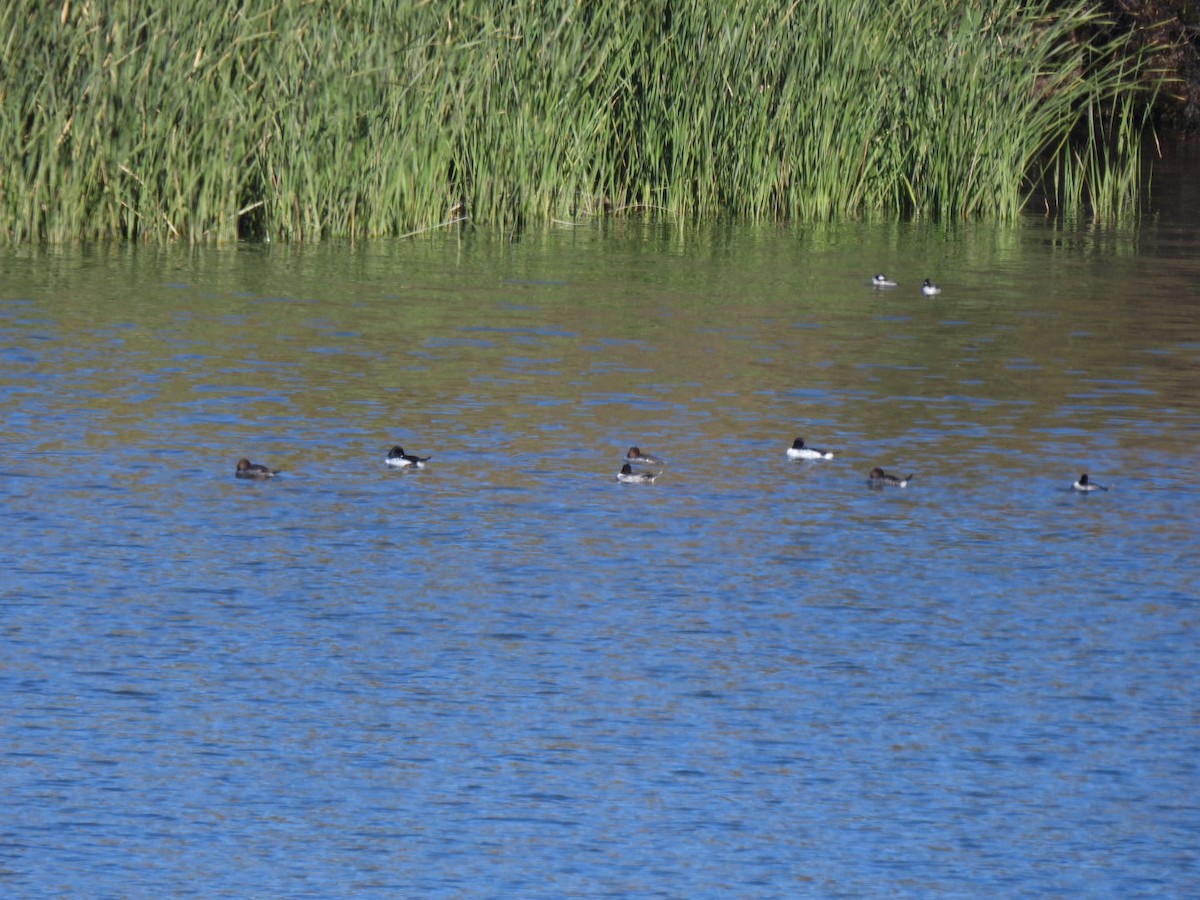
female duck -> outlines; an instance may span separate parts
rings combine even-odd
[[[869,484],[873,487],[896,486],[901,488],[905,487],[914,476],[910,474],[903,478],[887,473],[880,467],[874,467],[869,474]]]
[[[660,473],[634,472],[630,463],[625,463],[616,477],[618,482],[634,484],[647,483],[653,483]]]
[[[1108,487],[1090,481],[1088,474],[1084,473],[1079,478],[1073,485],[1074,490],[1083,492],[1100,491],[1107,491]]]
[[[662,459],[652,455],[642,453],[637,445],[630,448],[625,457],[625,462],[646,465],[662,466],[666,464]]]
[[[835,455],[831,452],[820,449],[805,446],[804,438],[798,436],[794,441],[791,447],[787,449],[786,454],[789,459],[804,459],[808,460],[825,459],[832,459]]]
[[[279,474],[279,470],[272,469],[264,465],[252,463],[246,458],[241,458],[237,464],[235,473],[236,477],[256,479],[273,477]]]
[[[398,445],[392,448],[387,455],[385,462],[389,467],[403,468],[412,467],[417,469],[421,469],[425,467],[425,463],[432,458],[431,456],[421,457],[414,455],[405,454],[403,448]]]

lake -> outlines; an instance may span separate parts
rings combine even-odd
[[[694,227],[624,218],[505,240],[473,232],[356,245],[0,248],[0,481],[7,538],[0,552],[0,883],[9,897],[410,897],[414,898],[1181,897],[1200,894],[1200,589],[1195,465],[1200,439],[1200,238],[1195,222],[1163,214],[1124,228],[1073,227],[1033,218],[1011,226],[859,223],[816,227]],[[630,445],[666,459],[654,484],[619,484],[615,476]],[[392,445],[433,459],[421,471],[389,470],[383,458]],[[284,470],[271,481],[234,478],[240,456]],[[784,453],[798,435],[835,458],[792,462]],[[913,478],[907,487],[870,488],[872,467]],[[1073,491],[1082,472],[1109,491]],[[929,276],[944,290],[930,299],[918,287]],[[873,290],[878,271],[901,286]]]

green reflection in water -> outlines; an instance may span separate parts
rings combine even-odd
[[[45,423],[86,410],[86,434],[57,434],[29,420],[16,436],[51,452],[85,438],[95,449],[132,444],[274,442],[285,455],[299,428],[307,434],[306,454],[335,455],[347,441],[384,450],[396,439],[415,450],[480,446],[532,454],[557,447],[625,445],[654,438],[663,453],[677,429],[693,443],[729,448],[746,441],[790,443],[793,433],[812,432],[814,440],[896,440],[923,429],[953,433],[949,420],[1010,429],[1014,443],[1037,441],[1046,429],[1104,430],[1117,420],[1162,430],[1157,439],[1170,442],[1172,410],[1195,411],[1195,308],[1178,301],[1191,274],[1188,265],[1160,266],[1149,284],[1137,234],[1042,226],[850,224],[797,228],[712,228],[696,230],[629,221],[505,242],[484,236],[358,245],[246,245],[229,249],[106,247],[8,250],[4,258],[5,298],[30,304],[8,304],[10,339],[33,352],[33,365],[8,374],[37,393],[39,383],[52,384],[38,418]],[[902,282],[895,290],[873,291],[867,284],[877,270]],[[929,275],[946,288],[935,301],[922,297],[916,287]],[[324,429],[331,440],[324,450],[313,439]]]

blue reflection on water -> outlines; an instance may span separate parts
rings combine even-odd
[[[1054,343],[1075,317],[1069,298],[1034,317],[992,309],[946,326],[915,305],[886,316],[846,313],[865,298],[857,277],[832,307],[787,290],[728,319],[669,283],[644,286],[675,325],[659,332],[604,295],[636,291],[601,253],[596,296],[516,309],[488,291],[460,300],[448,289],[426,302],[341,295],[339,279],[281,268],[267,296],[324,296],[321,321],[292,319],[254,294],[195,280],[215,308],[180,320],[181,290],[155,296],[140,269],[89,272],[85,283],[109,299],[99,314],[70,291],[3,308],[5,318],[2,596],[0,863],[14,895],[562,896],[1186,895],[1195,884],[1197,805],[1195,487],[1176,476],[1193,461],[1200,411],[1169,370],[1143,369],[1149,347],[1181,351],[1172,331],[1093,351]],[[635,442],[670,460],[656,485],[616,484],[621,454]],[[381,460],[395,441],[435,456],[425,471],[390,472]],[[797,432],[838,452],[835,460],[792,463],[783,454]],[[270,483],[236,481],[232,465],[241,454],[286,470]],[[916,476],[906,489],[869,490],[865,474],[874,465]],[[1087,497],[1069,489],[1080,471],[1093,471],[1113,490]],[[1009,325],[1028,318],[1052,335],[1043,343]],[[708,273],[739,285],[757,265]],[[120,301],[133,282],[154,299]],[[547,295],[582,281],[547,279]],[[1027,266],[1050,279],[1041,255]]]

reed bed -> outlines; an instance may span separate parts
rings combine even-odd
[[[657,210],[684,220],[725,216],[756,220],[823,220],[870,215],[954,218],[1015,218],[1035,191],[1047,191],[1054,206],[1112,217],[1137,204],[1146,74],[1121,39],[1103,39],[1087,3],[1007,0],[973,4],[947,0],[729,0],[548,0],[539,4],[466,0],[354,3],[347,0],[198,0],[193,5],[16,0],[0,9],[5,66],[0,75],[0,217],[13,239],[291,240],[412,234],[463,221],[512,230],[634,208]]]

